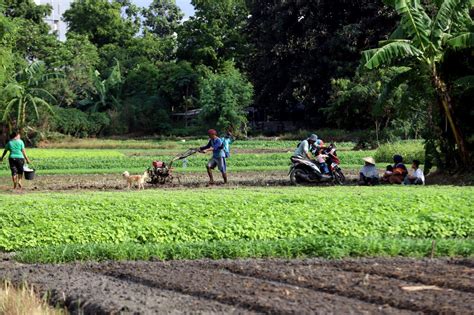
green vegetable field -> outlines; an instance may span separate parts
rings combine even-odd
[[[435,239],[439,243],[436,255],[447,256],[455,255],[470,256],[474,254],[474,205],[472,188],[438,187],[309,187],[305,188],[280,188],[148,191],[121,193],[65,193],[14,195],[1,194],[2,206],[0,213],[0,251],[17,251],[19,259],[26,261],[58,262],[81,259],[147,259],[152,257],[171,258],[282,256],[291,257],[314,255],[331,257],[385,255],[427,256]]]
[[[104,174],[121,173],[126,170],[133,172],[141,172],[150,166],[153,160],[169,161],[175,156],[191,147],[197,147],[206,144],[206,139],[201,140],[179,141],[146,141],[90,140],[86,142],[78,140],[54,145],[50,148],[36,149],[27,149],[28,154],[31,159],[36,170],[41,174]],[[245,141],[237,141],[231,146],[232,156],[228,161],[229,171],[233,172],[246,171],[275,170],[288,170],[290,163],[289,159],[299,141],[263,140],[247,140]],[[391,156],[403,149],[407,154],[407,161],[415,157],[419,158],[423,152],[420,142],[407,142],[403,144],[381,147],[380,152],[373,151],[352,151],[353,143],[337,143],[338,153],[341,159],[341,167],[348,169],[357,169],[361,166],[362,158],[372,155],[378,157],[379,168],[383,168],[391,162]],[[197,154],[187,159],[185,165],[180,161],[176,162],[175,167],[177,171],[197,171],[204,172],[209,155]],[[9,174],[8,164],[3,162],[0,166],[0,176],[4,176]]]

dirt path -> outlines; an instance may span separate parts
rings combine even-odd
[[[122,312],[129,313],[155,313],[178,314],[191,312],[205,314],[252,314],[256,313],[277,314],[406,314],[418,313],[442,314],[474,314],[474,260],[367,259],[330,261],[317,259],[303,260],[245,260],[146,262],[115,262],[56,265],[23,265],[7,259],[0,264],[0,279],[10,279],[17,283],[24,281],[34,285],[41,292],[50,292],[52,303],[65,304],[74,314],[82,310],[86,313],[103,314]]]

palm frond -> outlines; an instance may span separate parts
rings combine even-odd
[[[465,76],[458,79],[453,82],[453,85],[456,87],[461,87],[467,90],[468,89],[473,89],[474,87],[474,75],[468,75],[470,76]]]
[[[391,97],[397,87],[398,87],[402,84],[408,81],[417,75],[417,70],[407,67],[404,71],[394,76],[391,81],[385,84],[383,89],[377,101],[374,109],[383,108],[388,99]]]
[[[35,99],[32,95],[28,95],[28,97],[31,103],[36,114],[37,119],[39,120],[40,117],[37,105],[35,101]]]
[[[404,39],[406,38],[406,34],[402,25],[398,25],[394,32],[390,35],[389,40],[393,40]]]
[[[413,44],[420,49],[423,50],[429,45],[430,39],[430,30],[431,20],[424,10],[419,1],[395,0],[394,3],[396,11],[401,15],[402,15],[401,24],[406,35],[413,39]]]
[[[471,5],[472,0],[444,0],[441,5],[434,21],[433,26],[433,32],[436,34],[444,33],[448,33],[451,28],[461,21],[464,21]]]
[[[382,66],[387,66],[393,64],[395,61],[411,57],[416,57],[422,55],[422,52],[411,44],[404,41],[396,41],[388,44],[380,48],[368,50],[363,52],[364,66],[369,69],[373,69]]]
[[[459,50],[472,47],[474,46],[474,33],[466,33],[453,37],[447,41],[447,44],[451,47],[456,50]]]
[[[52,105],[48,103],[44,100],[40,98],[36,97],[34,97],[36,103],[43,106],[44,107],[54,116],[57,114],[55,113]]]
[[[20,121],[21,123],[21,116],[23,108],[23,103],[24,105],[23,98],[19,98],[18,101],[18,106],[17,121],[17,125],[18,125]]]
[[[10,100],[7,105],[4,111],[4,113],[2,119],[3,122],[6,122],[14,104],[19,100],[15,98],[11,100]]]
[[[35,93],[33,94],[42,94],[46,96],[52,100],[54,102],[56,102],[56,98],[48,91],[46,89],[40,88],[31,88],[30,91],[33,92]]]

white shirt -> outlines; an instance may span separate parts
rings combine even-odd
[[[415,177],[418,179],[420,179],[423,183],[424,185],[425,181],[425,177],[422,170],[419,168],[417,169],[416,169],[413,175]]]
[[[303,140],[299,145],[295,151],[293,155],[299,157],[306,158],[307,160],[307,155],[306,155],[309,151],[309,143],[307,140]]]
[[[378,178],[378,173],[377,169],[375,165],[364,165],[360,172],[366,177],[369,178]]]

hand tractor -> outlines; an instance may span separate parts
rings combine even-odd
[[[148,168],[148,174],[149,180],[146,182],[153,185],[172,183],[173,179],[174,179],[172,166],[175,161],[184,159],[200,151],[199,149],[190,149],[182,154],[178,155],[172,159],[168,164],[162,161],[152,161],[152,167]],[[179,177],[177,177],[178,181],[179,183]]]

